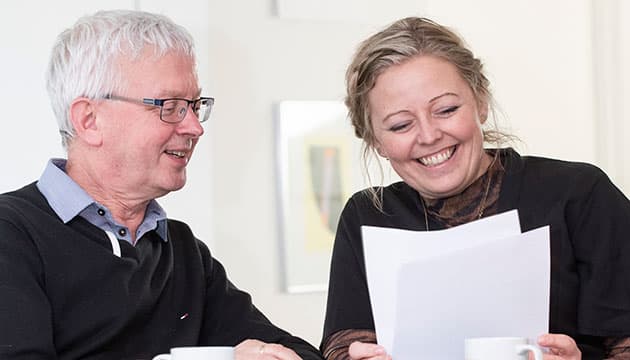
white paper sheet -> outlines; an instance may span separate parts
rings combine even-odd
[[[548,330],[550,257],[549,252],[549,227],[544,227],[519,235],[483,244],[476,247],[456,251],[440,257],[412,262],[401,266],[397,284],[397,302],[392,353],[395,360],[414,360],[419,358],[460,360],[464,358],[464,340],[468,337],[489,337],[512,336],[534,339]]]
[[[397,302],[397,277],[401,265],[417,260],[427,259],[439,256],[443,256],[451,252],[474,247],[487,242],[520,234],[520,225],[517,211],[514,210],[485,218],[456,227],[437,231],[414,231],[386,228],[363,226],[362,232],[367,279],[378,342],[390,353],[393,347],[395,318]]]

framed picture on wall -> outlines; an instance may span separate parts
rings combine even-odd
[[[316,1],[308,0],[273,0],[272,5],[272,13],[279,18],[284,19],[348,23],[371,24],[382,26],[399,18],[416,14],[421,14],[426,12],[425,0],[396,0],[394,3],[386,1],[342,0],[320,0]]]
[[[361,186],[359,165],[360,159],[360,141],[355,137],[347,116],[347,110],[341,101],[281,101],[276,106],[277,181],[279,198],[279,227],[281,235],[280,247],[283,263],[283,279],[285,290],[292,293],[301,292],[323,291],[327,290],[327,284],[332,246],[339,216],[348,198]]]

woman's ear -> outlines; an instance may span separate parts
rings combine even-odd
[[[71,104],[69,113],[70,119],[75,131],[75,137],[86,143],[93,146],[98,146],[102,143],[102,139],[96,119],[96,109],[92,99],[81,97],[75,99]]]
[[[478,105],[479,117],[480,123],[483,124],[485,123],[488,117],[489,108],[488,101],[486,100],[481,100]]]
[[[376,152],[382,157],[386,159],[389,159],[386,153],[385,153],[380,145],[381,144],[376,144],[375,147]]]

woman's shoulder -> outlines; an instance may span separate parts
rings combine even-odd
[[[527,189],[539,195],[543,192],[547,192],[562,196],[570,196],[570,194],[587,194],[597,187],[609,188],[614,186],[605,172],[595,165],[585,162],[564,160],[536,155],[520,155],[512,150],[512,153],[507,155],[505,165],[507,183],[522,183],[521,189]]]
[[[398,182],[385,186],[380,186],[368,188],[355,193],[348,201],[345,208],[342,213],[341,222],[348,226],[357,228],[362,225],[401,228],[413,230],[424,229],[424,218],[421,214],[423,209],[419,194],[412,188],[404,182]]]
[[[593,164],[584,162],[563,160],[537,156],[525,156],[524,159],[526,170],[540,174],[545,174],[551,177],[574,178],[574,177],[585,178],[589,178],[593,180],[599,179],[603,177],[607,177],[603,170]]]
[[[355,193],[348,201],[346,206],[346,210],[358,212],[367,218],[376,218],[389,217],[394,214],[417,213],[422,206],[419,194],[405,182],[400,181],[384,186],[377,186],[364,189]]]
[[[382,186],[375,186],[363,189],[356,192],[351,196],[350,201],[357,203],[374,202],[374,197],[378,198],[383,202],[388,202],[402,199],[406,199],[411,195],[412,197],[417,195],[414,189],[401,180],[388,185]]]
[[[514,171],[534,174],[539,177],[572,177],[577,176],[582,177],[586,176],[595,179],[607,175],[598,166],[586,162],[565,160],[542,156],[534,155],[521,155],[512,149],[503,149],[502,160],[508,172]]]

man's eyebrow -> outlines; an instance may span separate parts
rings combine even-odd
[[[182,93],[168,90],[166,91],[162,91],[157,93],[156,98],[160,99],[173,98],[186,98],[180,94]],[[193,97],[193,99],[196,99],[200,97],[202,90],[203,89],[199,88]]]

